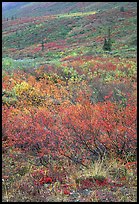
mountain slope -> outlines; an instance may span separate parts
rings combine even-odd
[[[9,56],[16,58],[44,56],[48,59],[52,57],[53,58],[62,58],[69,55],[71,56],[90,55],[103,54],[102,46],[104,42],[104,38],[107,38],[108,34],[108,28],[110,27],[111,31],[112,47],[112,52],[114,56],[136,56],[137,44],[137,8],[135,2],[112,2],[111,4],[108,2],[92,2],[87,2],[85,5],[85,11],[81,12],[74,12],[66,13],[66,8],[71,8],[71,5],[78,10],[80,5],[82,5],[82,2],[42,2],[51,8],[53,7],[53,11],[56,10],[56,6],[60,8],[63,13],[59,14],[42,16],[36,17],[31,17],[17,18],[13,20],[3,20],[2,31],[3,31],[2,36],[3,56]],[[23,8],[27,10],[30,6],[34,7],[34,3],[36,3],[36,10],[38,10],[38,2],[28,2],[28,4],[20,5],[22,10],[18,9],[22,14]],[[41,53],[41,49],[42,39],[44,42],[44,51]],[[124,7],[125,11],[123,13],[120,9],[122,4],[126,5]],[[98,8],[95,10],[89,11],[91,4],[94,8]],[[62,5],[64,6],[65,10],[62,10]]]
[[[132,7],[135,6],[136,2],[91,2],[3,2],[2,6],[3,8],[3,12],[2,16],[6,18],[11,18],[12,16],[21,17],[40,16],[46,15],[57,14],[72,12],[79,12],[84,11],[84,12],[100,10],[107,10],[121,6],[128,6]]]

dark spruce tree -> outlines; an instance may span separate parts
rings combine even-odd
[[[112,43],[111,42],[110,29],[109,27],[108,32],[108,39],[105,38],[104,41],[103,50],[107,51],[111,51]]]
[[[42,51],[44,51],[44,41],[42,39]]]
[[[124,12],[125,10],[123,6],[120,8],[120,12]]]

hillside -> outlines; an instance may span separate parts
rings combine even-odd
[[[2,9],[2,169],[2,202],[8,202],[133,202],[137,202],[137,2],[2,2]]]
[[[98,4],[101,2],[93,3],[89,2],[90,4],[84,8],[84,12],[68,13],[64,13],[63,9],[63,14],[57,15],[48,15],[40,17],[25,17],[19,18],[12,20],[3,20],[2,30],[3,34],[2,35],[3,57],[7,56],[12,57],[15,59],[27,57],[46,57],[46,60],[52,57],[56,58],[61,59],[68,56],[78,56],[89,55],[104,54],[102,49],[104,41],[104,38],[108,36],[108,29],[110,26],[111,30],[112,50],[111,54],[115,56],[133,57],[136,56],[137,38],[137,21],[136,17],[137,13],[136,8],[136,2],[125,3],[125,12],[120,11],[123,2],[119,3],[112,3],[110,4],[105,2],[102,4]],[[51,2],[56,10],[58,5],[62,8],[61,2]],[[44,53],[41,52],[41,47],[42,39],[44,42]],[[93,11],[86,11],[88,7],[91,10],[91,5],[93,6]],[[30,4],[28,1],[27,10]],[[74,8],[78,8],[78,6],[74,5]],[[69,4],[65,4],[70,8]],[[97,6],[97,10],[95,9]]]

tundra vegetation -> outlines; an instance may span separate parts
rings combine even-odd
[[[106,2],[99,8],[99,4],[96,10],[90,11],[87,2],[83,4],[78,4],[77,10],[70,12],[66,11],[72,5],[69,1],[64,13],[52,14],[44,16],[18,17],[18,15],[8,13],[3,19],[2,38],[2,132],[2,186],[3,202],[83,202],[137,202],[137,134],[137,74],[136,51],[137,38],[136,34],[137,24],[136,20],[137,14],[135,2],[116,2],[106,7]],[[52,6],[52,12],[57,10],[58,3]]]

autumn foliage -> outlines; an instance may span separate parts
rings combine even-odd
[[[21,72],[18,76],[16,71],[12,77],[8,74],[3,77],[3,98],[3,109],[2,113],[3,123],[3,147],[6,148],[12,147],[17,148],[23,152],[27,152],[35,157],[39,157],[42,164],[50,165],[47,158],[48,154],[52,161],[53,160],[57,161],[62,158],[65,158],[76,164],[80,164],[87,167],[93,161],[99,158],[103,158],[105,154],[109,157],[112,151],[117,157],[124,157],[128,154],[136,155],[136,106],[135,89],[133,85],[132,89],[135,92],[127,91],[126,84],[120,96],[116,93],[109,82],[109,87],[106,94],[100,98],[100,92],[93,92],[93,96],[92,94],[93,88],[90,88],[90,79],[80,79],[80,82],[78,81],[79,77],[71,78],[74,72],[72,71],[67,83],[64,78],[59,76],[60,73],[58,69],[54,74],[47,74],[44,67],[40,67],[40,69],[36,70],[33,74]],[[92,101],[92,97],[96,97],[98,93],[96,102]],[[16,99],[11,106],[11,100]],[[108,67],[110,67],[111,63],[108,63]],[[95,63],[94,67],[99,65]]]

